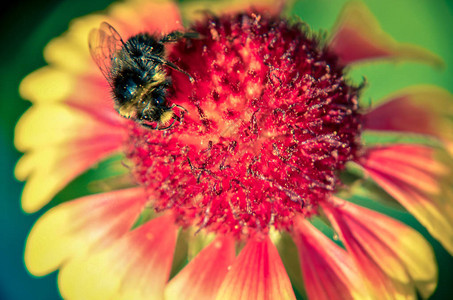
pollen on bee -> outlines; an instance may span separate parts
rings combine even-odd
[[[135,117],[135,112],[133,108],[129,105],[123,105],[118,108],[118,112],[122,117],[130,119]]]
[[[175,113],[171,110],[167,110],[169,111],[165,111],[162,115],[160,121],[163,125],[164,124],[168,122],[173,118],[174,114]]]

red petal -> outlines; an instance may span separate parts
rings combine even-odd
[[[378,184],[399,202],[427,228],[431,235],[440,241],[449,252],[453,254],[453,209],[452,204],[447,195],[451,190],[451,186],[441,187],[441,182],[447,174],[447,168],[434,158],[434,149],[419,145],[394,145],[386,147],[371,148],[365,156],[359,162],[374,181]]]
[[[442,65],[442,60],[437,56],[426,50],[414,45],[406,44],[397,42],[382,30],[378,22],[365,5],[358,1],[354,1],[346,6],[333,31],[329,45],[329,47],[335,54],[339,56],[341,63],[348,64],[359,62],[365,60],[369,60],[383,58],[394,60],[402,59],[420,61],[426,62],[437,66]]]
[[[33,228],[28,238],[25,253],[25,260],[28,270],[35,275],[41,276],[53,271],[77,254],[88,252],[94,249],[101,249],[108,246],[122,236],[131,228],[147,200],[144,190],[140,188],[134,188],[89,196],[65,203],[51,209],[39,219]]]
[[[164,289],[170,273],[176,239],[177,230],[172,217],[165,216],[152,220],[128,233],[110,247],[100,251],[93,251],[85,255],[81,255],[72,260],[62,268],[59,278],[60,290],[65,299],[153,299],[160,300],[164,298]]]
[[[358,275],[357,270],[351,258],[342,248],[337,245],[318,230],[306,220],[302,218],[298,218],[295,223],[294,230],[294,240],[299,250],[299,254],[306,291],[309,299],[329,300],[358,299],[366,299],[361,279]]]
[[[241,300],[258,299],[256,300],[266,299],[270,300],[277,299],[296,299],[287,274],[276,248],[267,235],[264,239],[256,238],[249,240],[244,248],[236,259],[221,286],[216,299],[230,299]]]
[[[167,284],[165,295],[165,299],[198,300],[206,299],[207,300],[214,299],[223,280],[227,272],[235,257],[234,240],[229,237],[221,236],[216,239],[207,247],[203,250]]]
[[[332,204],[322,203],[322,207],[333,227],[338,232],[348,251],[354,258],[371,292],[380,299],[415,298],[414,284],[424,297],[431,296],[437,284],[437,267],[433,251],[429,243],[416,231],[412,228],[387,216],[344,201],[335,197]]]

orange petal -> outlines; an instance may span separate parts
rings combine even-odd
[[[140,188],[135,188],[88,196],[56,206],[43,215],[34,226],[28,238],[25,253],[26,266],[31,273],[37,276],[45,275],[55,270],[76,254],[85,253],[94,249],[106,247],[124,234],[131,228],[147,200],[144,190]]]
[[[264,299],[296,299],[287,274],[276,248],[267,235],[264,239],[256,238],[249,240],[244,248],[234,262],[221,286],[216,299],[231,299],[242,300],[255,299],[259,300]]]
[[[382,30],[377,20],[363,3],[358,1],[355,1],[348,4],[344,9],[335,26],[330,38],[329,47],[339,57],[342,64],[348,64],[360,62],[364,60],[371,60],[383,58],[396,61],[401,60],[409,60],[425,62],[440,67],[443,63],[441,58],[434,54],[420,47],[404,43],[398,43],[389,35]]]
[[[165,293],[165,299],[198,300],[207,300],[214,299],[223,280],[227,272],[235,257],[234,240],[229,237],[221,236],[212,242],[209,246],[204,249],[168,283]]]
[[[420,223],[426,227],[432,236],[439,240],[448,251],[453,254],[453,208],[450,199],[451,195],[443,195],[451,190],[451,186],[441,187],[441,181],[448,175],[446,167],[434,158],[434,149],[419,145],[393,145],[386,147],[371,148],[359,163],[374,181],[405,207]]]
[[[426,85],[422,86],[415,86],[404,89],[389,97],[378,106],[365,115],[364,129],[387,131],[411,132],[421,134],[430,135],[446,141],[453,141],[453,125],[452,121],[453,115],[453,108],[451,104],[453,101],[453,95],[444,89],[435,86]]]
[[[432,248],[422,235],[412,228],[402,223],[382,214],[353,204],[337,198],[333,198],[331,203],[322,203],[322,207],[326,215],[348,250],[355,260],[371,293],[378,299],[416,299],[415,287],[425,299],[435,291],[437,283],[437,266]]]
[[[127,233],[113,245],[100,251],[95,251],[77,256],[63,267],[59,275],[59,286],[63,298],[68,299],[148,299],[163,300],[164,288],[169,276],[176,242],[177,229],[173,222],[173,217],[165,216],[153,220]]]
[[[295,222],[293,237],[296,244],[299,250],[299,256],[304,279],[305,289],[309,299],[329,300],[358,299],[367,299],[361,279],[358,275],[357,270],[351,258],[345,251],[303,218],[299,217]]]

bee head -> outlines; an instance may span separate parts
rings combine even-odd
[[[132,72],[118,76],[115,81],[113,87],[113,92],[115,96],[116,105],[121,106],[131,101],[139,95],[141,88],[142,90],[143,83],[142,79]]]
[[[162,116],[167,112],[172,110],[167,106],[164,94],[160,94],[155,92],[152,92],[147,94],[144,98],[140,100],[137,106],[137,115],[138,119],[145,121],[161,121]]]

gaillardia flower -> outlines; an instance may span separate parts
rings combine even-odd
[[[437,56],[415,46],[398,43],[382,31],[374,18],[361,3],[355,2],[347,6],[328,38],[315,35],[301,22],[284,18],[282,3],[233,1],[207,7],[190,2],[178,8],[174,2],[130,0],[110,7],[106,13],[81,18],[73,22],[65,35],[52,41],[44,51],[49,65],[27,76],[20,86],[21,95],[34,103],[17,124],[16,147],[25,153],[16,167],[16,178],[26,181],[22,198],[24,211],[31,212],[39,210],[82,173],[97,165],[91,172],[102,171],[108,175],[91,184],[92,194],[54,206],[40,218],[30,233],[25,252],[26,266],[33,275],[41,276],[59,269],[59,288],[64,299],[295,299],[297,294],[313,299],[416,299],[418,295],[428,299],[437,286],[437,268],[432,248],[417,231],[397,220],[366,207],[368,202],[353,203],[350,196],[359,193],[380,201],[395,200],[418,220],[449,252],[453,254],[453,213],[448,164],[453,134],[447,123],[452,114],[443,103],[453,100],[448,92],[432,86],[410,87],[390,97],[379,106],[365,109],[358,106],[364,84],[352,82],[347,76],[348,67],[358,63],[375,59],[410,60],[439,64]],[[166,45],[166,59],[183,71],[164,67],[171,84],[165,91],[165,100],[175,113],[174,124],[165,130],[154,130],[119,115],[114,108],[110,86],[90,56],[87,41],[90,31],[104,21],[112,25],[125,40],[143,31],[160,36],[176,30],[198,33],[198,37],[182,39]],[[370,144],[362,137],[364,133],[377,132],[410,133],[421,138],[418,143],[400,143]],[[184,30],[181,15],[190,23]]]

